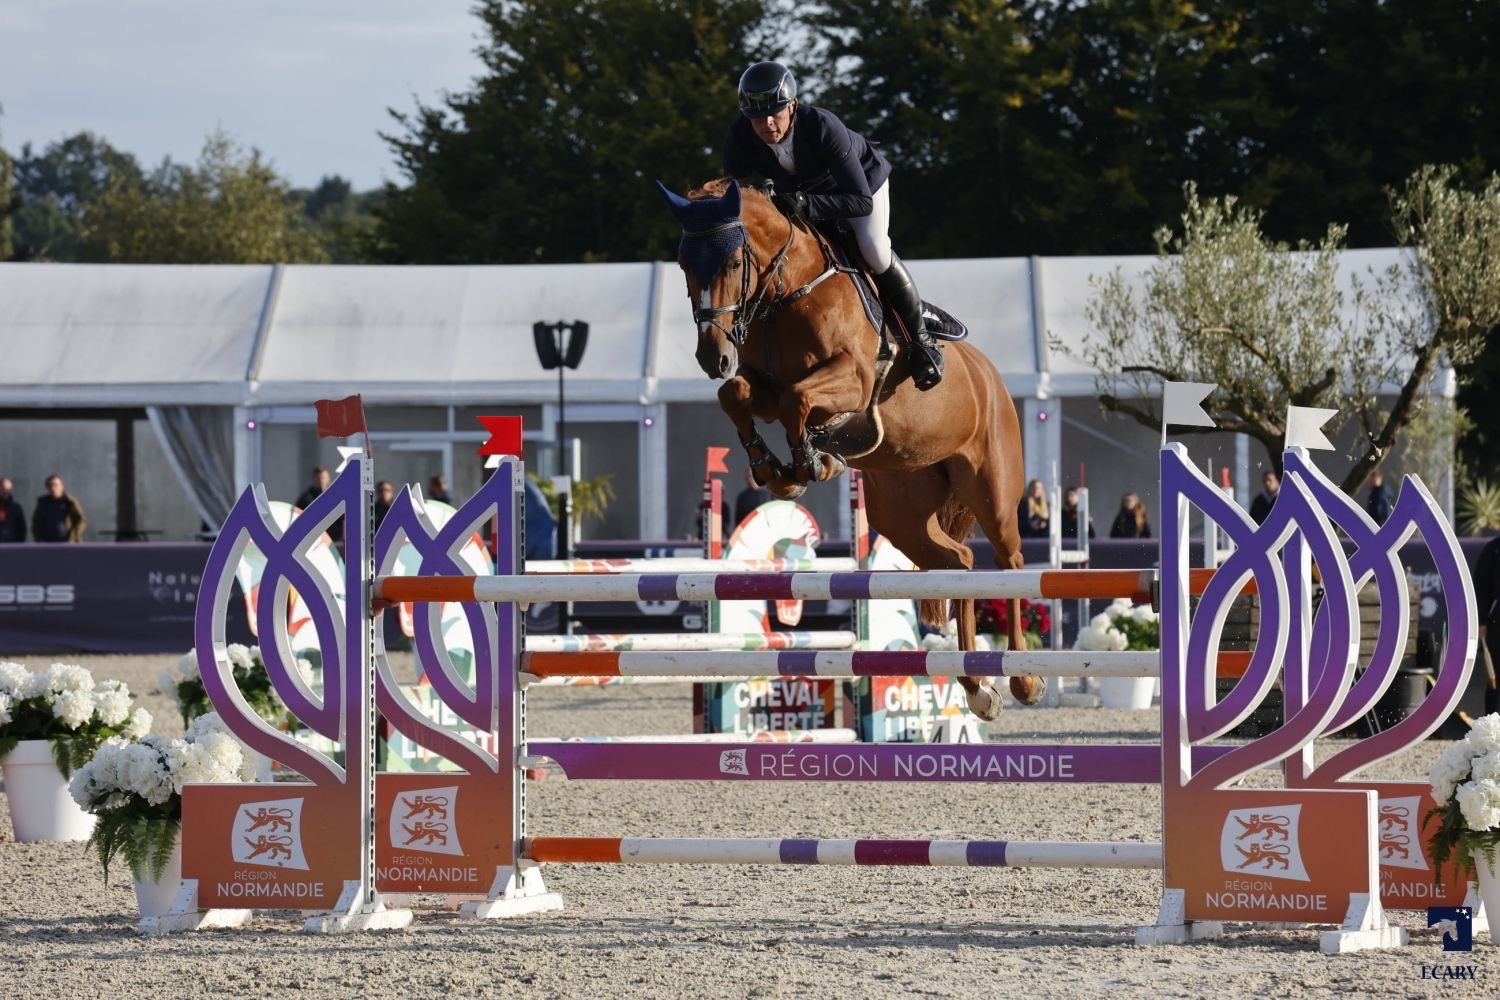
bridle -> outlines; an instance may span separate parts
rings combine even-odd
[[[819,240],[825,256],[826,269],[815,278],[791,292],[783,294],[785,261],[794,240],[796,226],[793,218],[787,216],[788,232],[782,247],[771,259],[760,276],[757,292],[750,297],[750,277],[757,260],[753,244],[742,219],[737,219],[703,230],[684,230],[684,239],[704,239],[721,232],[736,228],[740,229],[747,265],[742,269],[741,287],[738,300],[729,306],[695,308],[694,320],[700,327],[706,324],[718,330],[738,349],[743,347],[748,334],[749,325],[759,319],[769,319],[778,308],[804,297],[833,275],[854,270],[837,264],[828,248]],[[725,316],[733,316],[733,323],[727,327],[719,320]],[[776,295],[769,298],[773,280]]]

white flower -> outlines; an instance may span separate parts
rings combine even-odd
[[[254,663],[250,648],[240,644],[229,644],[226,651],[228,660],[234,669],[243,672],[250,670]]]
[[[180,658],[177,664],[177,672],[183,681],[197,680],[200,675],[199,667],[195,648]],[[174,691],[168,693],[175,693],[175,687]]]
[[[124,747],[122,761],[119,768],[120,784],[127,791],[139,796],[154,805],[164,804],[176,790],[167,766],[163,759],[164,754],[157,744],[161,741],[149,739]],[[167,746],[168,755],[172,749]]]
[[[1430,769],[1429,780],[1432,786],[1434,801],[1441,805],[1451,801],[1456,786],[1469,777],[1471,765],[1470,748],[1465,741],[1460,741],[1443,753]]]
[[[185,739],[193,743],[206,734],[214,734],[231,735],[231,731],[217,712],[210,712],[199,716],[190,723],[185,734]]]
[[[1463,782],[1456,790],[1456,797],[1468,829],[1475,831],[1486,831],[1500,828],[1500,783],[1493,781],[1476,781]]]
[[[36,698],[44,698],[54,693],[51,687],[51,676],[50,671],[28,674],[25,683],[19,693],[21,700]]]
[[[1492,713],[1476,720],[1471,727],[1465,739],[1476,751],[1486,751],[1491,752],[1500,751],[1500,713]]]
[[[128,687],[122,682],[115,680],[101,681],[95,688],[94,695],[96,711],[101,722],[110,726],[117,726],[126,721],[130,714],[131,707]]]
[[[138,740],[147,736],[152,725],[153,717],[145,708],[137,707],[132,712],[129,721],[122,730],[122,734],[125,738]]]
[[[0,693],[4,693],[13,697],[20,695],[27,689],[31,673],[22,665],[15,662],[0,662]]]
[[[12,720],[12,716],[10,711],[12,704],[12,697],[9,693],[0,692],[0,726],[9,724]]]
[[[1128,644],[1128,640],[1124,634],[1111,625],[1107,613],[1095,617],[1088,627],[1080,631],[1075,643],[1075,649],[1090,651],[1115,651],[1124,650]]]
[[[53,715],[69,729],[76,730],[93,717],[95,710],[94,696],[91,691],[66,690],[58,694],[52,704]]]
[[[297,656],[294,661],[296,668],[302,679],[310,688],[319,686],[318,672],[311,660],[305,657]],[[271,692],[275,694],[274,687]]]
[[[1480,754],[1472,758],[1471,767],[1472,777],[1477,780],[1488,781],[1500,781],[1500,752],[1492,751]]]
[[[95,788],[93,783],[92,762],[74,771],[69,784],[69,790],[72,797],[79,807],[88,810],[92,808]]]
[[[177,689],[179,682],[176,675],[170,669],[164,669],[158,672],[157,680],[159,692],[173,698],[177,696]]]
[[[71,664],[55,663],[49,668],[50,690],[60,692],[92,691],[96,685],[90,672],[81,666]]]
[[[1129,616],[1138,622],[1145,623],[1149,623],[1156,622],[1159,618],[1159,614],[1152,609],[1150,605],[1145,604],[1135,606]]]

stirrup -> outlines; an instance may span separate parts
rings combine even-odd
[[[940,384],[944,375],[943,358],[939,347],[923,339],[913,339],[907,344],[910,354],[908,365],[913,383],[919,391],[925,392]]]

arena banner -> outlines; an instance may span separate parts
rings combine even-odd
[[[43,651],[107,653],[159,652],[180,655],[190,647],[193,604],[210,547],[205,543],[89,543],[74,545],[21,544],[0,546],[0,655]],[[1401,561],[1420,588],[1419,628],[1432,631],[1443,619],[1445,608],[1435,569],[1425,547],[1412,543],[1401,550]],[[1101,568],[1147,567],[1157,562],[1154,541],[1095,539],[1091,544],[1092,565]],[[687,631],[677,615],[662,616],[657,608],[621,607],[618,617],[589,630],[612,632]],[[228,636],[231,642],[255,643],[246,621],[243,602],[237,591],[229,606]],[[810,602],[805,613],[813,618],[802,627],[835,628],[847,620],[847,609],[823,621],[822,602]],[[1471,566],[1487,539],[1477,538],[1459,542]],[[992,558],[988,543],[975,539],[976,566],[989,566]],[[1071,643],[1074,630],[1072,602],[1065,602],[1065,641]]]
[[[76,651],[98,653],[162,652],[180,655],[192,646],[194,606],[210,546],[196,543],[170,544],[29,544],[0,546],[0,654]],[[253,643],[238,589],[229,604],[227,633],[231,642]]]

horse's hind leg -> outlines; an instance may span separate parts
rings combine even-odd
[[[995,462],[985,462],[977,471],[972,463],[959,458],[947,462],[956,494],[974,514],[982,531],[994,547],[996,567],[1003,570],[1024,568],[1017,514],[1021,490],[1020,475],[1015,476],[1014,490],[1006,490],[1007,475]],[[1046,679],[1034,676],[1016,676],[1009,679],[1011,694],[1022,704],[1036,704],[1047,691]],[[1009,642],[1011,649],[1026,649],[1019,600],[1008,600]]]
[[[869,524],[922,569],[972,569],[973,553],[961,540],[950,537],[941,520],[949,501],[951,487],[942,466],[931,466],[924,469],[896,474],[867,471],[865,477]],[[1003,702],[992,686],[978,677],[956,677],[957,682],[964,688],[971,713],[988,722],[998,717]],[[948,619],[946,601],[920,601],[920,616],[925,625],[942,628]],[[971,649],[974,630],[973,601],[958,602],[960,645]]]

